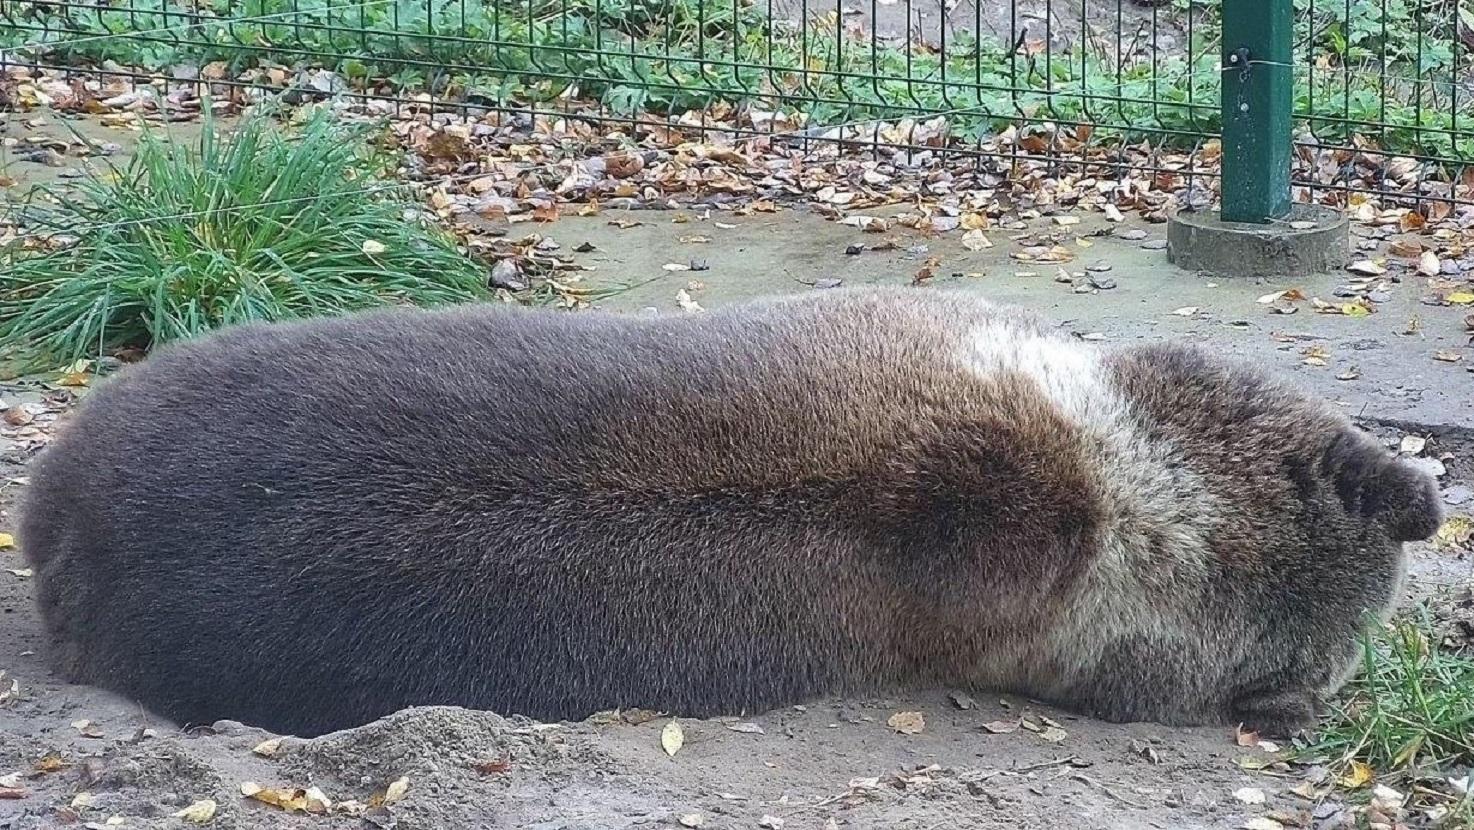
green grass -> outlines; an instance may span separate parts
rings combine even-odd
[[[1378,778],[1394,780],[1474,765],[1474,656],[1444,646],[1425,606],[1371,632],[1363,643],[1363,669],[1341,694],[1312,744],[1304,748],[1302,755],[1323,757],[1343,766],[1358,762],[1368,765]]]
[[[54,250],[31,251],[15,245],[0,250],[0,341],[26,362],[53,366],[127,347],[150,347],[235,323],[335,314],[389,304],[438,305],[486,298],[486,268],[459,252],[452,236],[418,218],[402,187],[378,179],[383,164],[366,150],[362,128],[349,128],[319,113],[294,133],[284,132],[265,114],[246,119],[226,138],[215,137],[208,123],[196,145],[186,145],[154,136],[145,137],[130,165],[107,176],[83,181],[74,195],[51,194],[60,204],[46,216],[45,225],[77,240]]]

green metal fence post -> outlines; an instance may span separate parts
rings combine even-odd
[[[1291,206],[1290,183],[1292,141],[1292,74],[1293,0],[1223,0],[1222,68],[1223,152],[1221,198],[1221,217],[1228,221],[1263,223],[1288,215]]]

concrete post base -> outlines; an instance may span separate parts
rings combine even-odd
[[[1168,220],[1168,260],[1180,267],[1226,277],[1298,276],[1338,271],[1346,264],[1349,254],[1349,222],[1344,212],[1326,207],[1296,204],[1288,217],[1264,225],[1221,221],[1216,211],[1179,212]]]

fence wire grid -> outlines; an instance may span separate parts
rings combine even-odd
[[[734,135],[784,134],[876,152],[950,154],[1094,169],[1122,167],[1189,178],[1187,204],[1211,203],[1219,173],[1220,85],[1224,73],[1243,69],[1223,66],[1219,0],[1013,0],[1008,4],[955,0],[200,0],[0,0],[0,77],[15,67],[155,85],[193,83],[227,95],[265,88],[307,95],[343,94],[422,105],[427,97],[446,107],[563,114],[637,128],[673,120]],[[1456,0],[1295,0],[1295,198],[1340,205],[1359,192],[1440,212],[1474,201],[1474,7]],[[10,89],[0,89],[0,109],[18,107]]]

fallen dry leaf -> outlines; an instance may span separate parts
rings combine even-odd
[[[1054,743],[1062,742],[1069,735],[1064,729],[1056,725],[1047,726],[1038,733],[1041,739],[1047,742]]]
[[[20,568],[16,569],[5,569],[17,579],[27,579],[34,576],[34,570],[31,568]]]
[[[1441,271],[1441,263],[1437,254],[1432,251],[1425,251],[1420,255],[1417,268],[1417,272],[1425,276],[1431,277],[1435,277],[1439,275]]]
[[[1021,721],[1003,721],[999,720],[983,724],[982,728],[986,731],[995,734],[1008,734],[1017,731],[1021,725]]]
[[[273,738],[260,742],[252,748],[252,753],[262,757],[272,757],[276,755],[282,743],[283,738]]]
[[[505,773],[511,769],[511,763],[510,759],[498,759],[490,761],[482,762],[473,765],[473,768],[479,773],[484,775],[499,774]]]
[[[53,773],[64,769],[67,765],[63,758],[59,755],[55,753],[48,753],[38,760],[34,766],[35,770],[40,773]]]
[[[403,799],[407,793],[409,786],[409,781],[407,777],[400,777],[392,782],[387,786],[382,799],[382,804],[386,805],[391,805]]]
[[[96,724],[89,720],[83,719],[72,722],[71,726],[78,731],[78,733],[84,737],[93,738],[102,738],[104,734],[103,730]]]
[[[766,734],[761,726],[755,723],[748,722],[727,723],[727,728],[731,731],[750,734]]]
[[[893,713],[887,720],[887,725],[898,733],[912,735],[921,733],[925,727],[924,715],[920,712],[910,711]]]
[[[1449,294],[1445,297],[1445,301],[1451,304],[1458,305],[1463,305],[1474,304],[1474,293],[1468,292],[1454,292]]]
[[[1234,798],[1243,803],[1253,805],[1260,805],[1265,804],[1267,799],[1263,790],[1255,787],[1244,787],[1237,790],[1233,793]]]
[[[687,289],[683,289],[678,290],[676,297],[677,302],[680,308],[689,313],[695,313],[704,311],[703,307],[698,303],[692,299]]]
[[[83,359],[75,362],[63,370],[57,381],[59,385],[71,387],[86,387],[91,381],[90,369],[93,361]]]
[[[203,799],[194,802],[187,807],[172,814],[176,818],[195,824],[205,824],[212,820],[218,808],[217,803],[211,799]]]
[[[304,789],[266,788],[255,782],[244,782],[239,786],[243,797],[276,807],[289,812],[303,812],[315,814],[325,814],[331,811],[332,803],[318,787]]]
[[[21,788],[5,787],[0,787],[0,800],[18,800],[27,797],[27,792]]]
[[[1351,761],[1346,772],[1337,778],[1337,784],[1344,789],[1359,789],[1368,786],[1374,778],[1374,772],[1370,766],[1360,761]]]
[[[1195,315],[1200,311],[1200,307],[1194,306],[1187,306],[1176,309],[1171,313],[1177,316],[1190,317]]]
[[[1396,240],[1389,245],[1389,253],[1395,256],[1405,259],[1415,259],[1419,257],[1424,249],[1421,243],[1415,240]]]
[[[1466,547],[1474,536],[1474,519],[1466,515],[1454,515],[1447,518],[1438,530],[1433,541],[1435,547],[1442,549],[1449,549]]]
[[[984,234],[982,230],[978,229],[974,229],[965,232],[962,238],[963,245],[970,251],[978,251],[993,247],[992,243]]]
[[[1422,436],[1409,434],[1404,436],[1400,441],[1399,446],[1399,452],[1408,455],[1417,455],[1423,452],[1427,443],[1427,438]]]
[[[12,534],[0,532],[0,549],[9,549],[15,547],[15,541]]]
[[[361,244],[361,249],[364,254],[371,256],[382,254],[387,251],[387,246],[380,242],[373,240],[366,240]]]
[[[1371,260],[1358,260],[1346,266],[1346,270],[1355,273],[1370,276],[1378,276],[1386,273],[1385,267]]]
[[[1271,304],[1281,300],[1292,302],[1305,300],[1306,296],[1301,289],[1296,288],[1289,289],[1278,291],[1258,297],[1256,302],[1260,304]]]
[[[685,738],[683,729],[677,720],[673,719],[663,727],[660,736],[660,744],[668,756],[674,757],[683,747]]]
[[[1350,381],[1358,379],[1360,376],[1359,369],[1353,366],[1346,369],[1336,375],[1336,379],[1342,381]]]
[[[1455,363],[1461,361],[1464,356],[1460,353],[1455,351],[1444,349],[1433,351],[1432,355],[1433,359],[1442,362]]]

